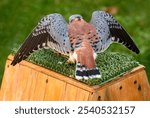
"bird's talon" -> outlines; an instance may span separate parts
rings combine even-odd
[[[74,64],[74,62],[69,59],[66,61],[66,64]]]

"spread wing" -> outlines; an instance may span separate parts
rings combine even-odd
[[[95,50],[98,52],[102,51],[100,50],[105,50],[111,43],[116,42],[121,43],[129,49],[138,54],[139,52],[139,50],[132,39],[129,35],[124,29],[118,22],[119,21],[115,20],[113,16],[108,13],[107,13],[103,11],[95,11],[95,13],[94,11],[92,15],[91,24],[93,24],[96,28],[97,32],[100,38],[98,39],[100,40],[99,43],[98,42]]]
[[[64,19],[62,15],[55,13],[56,14],[51,14],[44,17],[41,20],[38,24],[29,35],[16,54],[13,61],[12,61],[11,65],[15,65],[21,61],[27,58],[30,54],[36,50],[38,50],[42,48],[50,48],[62,54],[67,55],[69,55],[68,54],[70,50],[70,42],[68,36],[68,25]]]

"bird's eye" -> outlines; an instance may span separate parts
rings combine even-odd
[[[77,19],[80,20],[82,19],[78,16]]]

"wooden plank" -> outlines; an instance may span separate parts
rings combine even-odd
[[[5,69],[2,82],[0,90],[0,101],[4,99],[6,89],[7,83],[6,79],[7,81],[6,77],[7,78],[6,74],[8,73],[8,69],[7,69],[9,65],[8,64],[9,61],[7,60],[5,65]]]
[[[142,100],[150,100],[150,86],[148,81],[147,76],[145,71],[142,71],[138,73],[137,77],[138,79],[136,84],[135,80],[134,83],[136,87],[137,91],[138,90],[141,96],[142,93]]]
[[[82,89],[78,88],[77,90],[76,99],[74,100],[79,101],[87,101],[89,97],[90,92],[88,91],[86,91]]]
[[[67,100],[72,101],[76,100],[76,99],[78,95],[78,87],[74,86],[70,84],[67,84],[64,96],[64,99],[62,99],[66,101]]]
[[[30,71],[30,75],[27,79],[26,90],[25,88],[24,93],[21,100],[25,101],[29,100],[33,100],[34,95],[35,91],[36,84],[38,72],[32,69]]]
[[[36,87],[37,81],[37,77],[39,72],[32,69],[31,72],[31,80],[28,80],[28,84],[30,84],[28,86],[30,89],[27,95],[28,96],[30,101],[32,101],[34,99],[34,95]]]
[[[47,76],[46,84],[47,82],[46,87],[44,100],[46,101],[49,100],[57,101],[55,100],[62,100],[64,95],[66,84],[66,82],[62,81],[61,81],[58,79],[54,78],[50,76]]]
[[[97,101],[99,98],[99,92],[96,91],[91,93],[90,92],[88,100],[91,101]]]
[[[12,100],[22,100],[22,96],[23,96],[25,89],[26,91],[27,79],[29,78],[31,69],[25,66],[19,65],[19,67],[20,68],[16,69],[16,74],[15,72],[13,79],[14,77],[14,82],[12,86],[13,86],[13,90],[12,93],[13,91],[13,96]]]
[[[36,84],[33,97],[32,96],[32,100],[37,100],[35,101],[39,100],[38,101],[44,100],[46,85],[47,75],[44,74],[39,72],[36,79],[37,79],[36,82]]]
[[[6,62],[4,75],[2,83],[1,91],[1,95],[0,99],[3,100],[11,100],[12,94],[12,86],[11,86],[13,82],[13,77],[15,70],[9,66],[10,62],[8,59]]]
[[[121,81],[114,83],[108,86],[105,86],[101,89],[99,91],[100,100],[135,100],[133,101],[138,100],[150,100],[149,92],[150,92],[148,80],[147,82],[147,78],[142,78],[147,75],[143,74],[146,72],[143,70],[141,70],[136,73],[129,75],[131,76],[126,77],[122,77]]]
[[[134,96],[135,92],[134,90],[133,83],[131,81],[132,78],[135,78],[133,77],[129,77],[128,79],[124,79],[124,80],[117,83],[106,88],[105,93],[106,91],[106,96],[102,98],[104,98],[104,100],[135,100],[135,94]],[[137,95],[136,98],[136,99],[140,99],[139,97],[141,96]]]

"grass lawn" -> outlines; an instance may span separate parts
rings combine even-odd
[[[124,47],[117,44],[114,44],[108,49],[109,51],[125,53],[132,55],[142,64],[146,67],[146,69],[149,79],[150,77],[150,60],[149,62],[150,56],[150,32],[149,34],[150,28],[150,16],[149,12],[150,10],[149,3],[150,5],[150,0],[140,1],[142,0],[121,0],[123,1],[117,0],[110,1],[108,0],[92,0],[94,1],[86,0],[75,0],[77,1],[69,0],[23,0],[25,1],[17,0],[14,1],[10,0],[1,0],[0,5],[0,61],[0,81],[2,77],[4,69],[5,62],[7,58],[13,47],[17,44],[21,44],[40,19],[44,16],[51,13],[57,12],[62,14],[68,22],[68,17],[73,14],[77,13],[82,15],[83,16],[85,20],[89,21],[91,17],[92,12],[96,10],[101,10],[111,6],[114,6],[118,8],[118,12],[115,16],[118,21],[120,22],[133,38],[139,48],[141,52],[139,55],[137,55],[129,51],[125,48]]]

